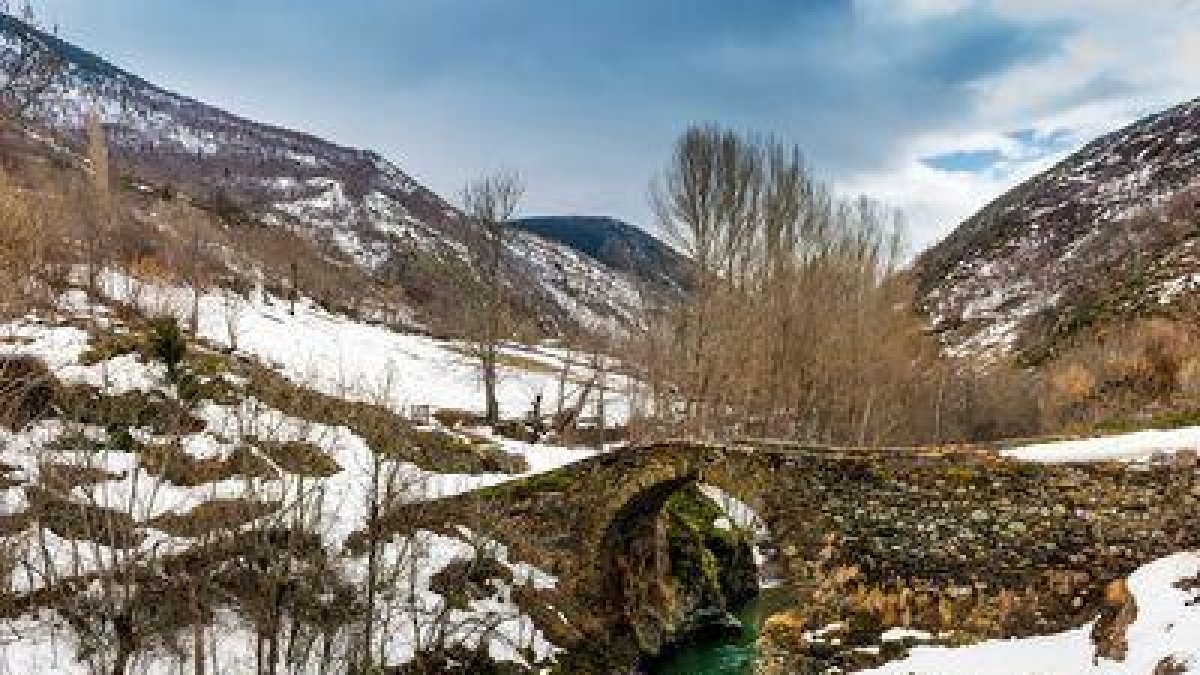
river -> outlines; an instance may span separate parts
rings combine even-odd
[[[765,588],[737,614],[743,626],[740,636],[717,637],[691,642],[677,647],[646,666],[649,675],[747,675],[751,673],[756,653],[755,644],[761,627],[766,618],[790,605],[790,594],[783,588]]]

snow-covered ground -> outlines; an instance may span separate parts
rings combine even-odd
[[[363,577],[365,561],[343,549],[348,536],[365,526],[376,455],[362,438],[344,426],[293,418],[250,399],[234,407],[205,402],[195,412],[206,428],[176,439],[158,438],[145,431],[134,431],[142,443],[178,442],[180,449],[195,458],[226,458],[248,438],[312,443],[333,458],[342,469],[327,479],[306,479],[282,472],[278,478],[232,479],[192,487],[176,486],[139,468],[137,455],[110,450],[86,456],[69,450],[48,451],[46,446],[70,431],[103,440],[104,429],[45,420],[19,432],[0,429],[0,461],[14,467],[7,477],[27,484],[37,482],[45,461],[84,465],[112,472],[116,478],[70,489],[70,498],[82,504],[113,508],[133,516],[146,539],[126,553],[91,542],[66,540],[34,525],[9,539],[26,561],[6,579],[13,589],[33,590],[58,577],[91,572],[117,560],[184,551],[194,542],[154,529],[147,521],[166,514],[182,514],[213,499],[245,498],[314,505],[314,523],[350,578]],[[285,302],[258,292],[254,302],[234,298],[219,290],[200,297],[199,336],[219,346],[229,346],[236,335],[238,353],[254,358],[298,384],[338,397],[383,404],[404,415],[413,405],[481,411],[481,382],[461,344],[397,332],[328,313],[303,299],[292,316]],[[460,626],[447,638],[470,647],[485,639],[488,651],[497,659],[524,662],[530,652],[540,661],[556,651],[513,601],[511,588],[499,583],[492,598],[471,601],[467,610],[447,610],[447,600],[428,588],[431,577],[455,559],[470,555],[478,544],[466,531],[459,539],[425,531],[384,546],[383,560],[408,565],[408,590],[380,600],[379,609],[392,624],[383,649],[395,664],[410,658],[423,639],[422,622],[435,615],[441,623]],[[167,391],[163,366],[131,353],[88,366],[80,363],[91,337],[80,328],[28,319],[0,326],[0,353],[38,355],[62,382],[88,384],[112,394],[134,391]],[[504,352],[512,358],[501,374],[499,397],[504,415],[521,416],[539,393],[547,412],[558,394],[560,370],[569,363],[564,398],[572,401],[589,375],[585,356],[558,347],[512,347]],[[69,631],[51,629],[49,618],[26,617],[0,625],[0,672],[87,672],[86,665],[74,661]],[[440,474],[390,460],[383,470],[395,470],[411,501],[445,497],[519,477],[506,474]],[[114,273],[104,279],[110,298],[134,303],[147,315],[168,313],[185,319],[192,301],[190,290],[138,283]],[[213,627],[223,644],[214,654],[213,672],[252,672],[254,661],[253,629],[230,615]],[[523,443],[491,436],[504,451],[526,458],[531,474],[545,472],[596,454],[594,449]],[[509,561],[499,544],[487,545],[517,579],[543,589],[556,583],[550,575],[517,561]],[[62,296],[61,309],[72,317],[97,316],[101,325],[109,321],[103,307],[93,307],[76,291]],[[29,507],[23,485],[0,490],[0,514],[19,514]],[[142,656],[136,672],[175,673],[181,667],[176,657]],[[612,391],[605,405],[609,423],[623,422],[628,411],[621,391]]]
[[[1147,430],[1102,437],[1034,444],[1005,450],[1002,454],[1011,458],[1025,461],[1049,463],[1110,461],[1146,461],[1158,456],[1175,454],[1183,451],[1200,452],[1200,427],[1185,427],[1171,430]]]
[[[258,358],[297,383],[337,397],[386,404],[401,413],[413,404],[480,412],[483,408],[479,370],[459,343],[393,331],[387,327],[363,323],[325,311],[307,299],[297,301],[294,316],[287,301],[256,291],[251,301],[223,291],[209,291],[199,298],[199,336],[226,348],[236,339],[238,352]],[[557,395],[559,371],[564,361],[584,363],[585,355],[563,356],[563,350],[540,349],[535,351],[511,346],[504,351],[511,359],[529,359],[546,367],[530,369],[501,364],[497,397],[503,415],[515,417],[529,412],[536,396],[541,395],[545,411]],[[109,297],[138,305],[146,314],[172,314],[185,321],[193,301],[190,289],[134,281],[115,271],[105,275],[104,289]],[[605,412],[609,424],[619,424],[628,417],[627,397],[623,395],[629,384],[625,377],[611,376]],[[583,368],[573,367],[565,392],[569,402],[580,386]]]
[[[414,405],[480,411],[481,391],[477,371],[459,344],[352,321],[301,300],[292,316],[285,301],[257,292],[251,302],[216,290],[201,296],[199,334],[217,346],[229,346],[235,335],[239,354],[257,359],[299,385],[348,399],[380,403],[404,414]],[[978,673],[983,674],[1148,673],[1166,656],[1200,664],[1200,611],[1185,604],[1190,596],[1172,586],[1174,580],[1200,572],[1200,554],[1179,554],[1145,566],[1129,581],[1139,603],[1139,619],[1130,629],[1130,655],[1124,663],[1094,662],[1088,626],[1054,636],[984,643],[966,648],[917,647],[908,658],[875,671],[881,673]],[[207,428],[179,439],[182,450],[196,458],[228,457],[246,436],[282,441],[305,440],[327,453],[343,470],[322,480],[316,522],[331,551],[341,551],[349,535],[366,524],[368,492],[376,457],[363,439],[346,427],[292,418],[252,400],[235,407],[206,403],[196,412]],[[379,605],[393,626],[383,648],[394,664],[407,659],[422,640],[421,617],[438,615],[463,628],[455,640],[474,645],[468,627],[486,618],[498,624],[488,636],[487,649],[498,658],[521,662],[526,652],[547,659],[556,650],[512,601],[512,589],[499,583],[492,598],[471,601],[467,611],[446,609],[446,600],[430,589],[430,579],[454,559],[469,556],[478,544],[466,531],[461,538],[425,532],[385,547],[383,560],[412,567],[410,593]],[[228,480],[195,487],[176,486],[137,470],[137,456],[112,451],[92,458],[49,456],[38,450],[66,431],[60,422],[44,422],[18,433],[0,430],[0,461],[18,468],[9,477],[36,482],[43,460],[80,462],[118,474],[119,478],[73,489],[71,496],[82,503],[121,509],[142,523],[167,513],[180,514],[213,499],[245,496],[250,488],[258,498],[294,503],[307,499],[315,480],[284,474],[278,479]],[[0,327],[0,352],[39,355],[64,382],[90,384],[111,393],[164,390],[163,367],[130,354],[87,366],[79,362],[91,339],[81,328],[24,321]],[[585,356],[554,346],[511,347],[498,392],[504,415],[520,416],[540,393],[545,407],[557,396],[560,369],[570,363],[566,399],[573,399],[588,374]],[[1005,456],[1028,461],[1146,461],[1157,455],[1200,449],[1200,427],[1025,446],[1004,451]],[[76,542],[28,529],[29,564],[8,578],[14,588],[34,589],[46,581],[30,570],[70,575],[98,568],[115,553],[92,542]],[[27,617],[5,626],[13,635],[0,634],[0,660],[15,672],[31,672],[21,664],[39,663],[58,672],[86,672],[84,665],[62,656],[63,631],[51,632],[43,622]],[[395,463],[412,500],[455,495],[515,478],[505,474],[441,474]],[[187,289],[139,284],[110,273],[105,284],[111,298],[135,302],[145,313],[187,316],[192,297]],[[224,616],[219,629],[223,639],[214,672],[244,672],[253,668],[253,631],[233,616]],[[593,449],[539,445],[493,438],[506,452],[526,458],[530,474],[548,471],[593,455]],[[762,530],[751,508],[709,487],[728,514],[727,525]],[[134,553],[182,551],[192,543],[146,526],[146,539]],[[506,557],[501,547],[489,544],[515,577],[543,588],[556,583],[552,576]],[[627,381],[618,381],[606,405],[610,422],[622,422],[629,413],[623,397]],[[15,514],[28,507],[22,487],[0,490],[0,513]],[[175,672],[179,662],[162,655],[143,658],[139,672]],[[73,292],[60,303],[73,314],[102,313]],[[363,575],[363,560],[344,553],[341,564],[348,576]],[[105,432],[95,427],[78,429],[99,439]],[[139,442],[166,442],[141,431]]]
[[[1090,638],[1091,624],[1059,634],[1012,640],[993,640],[961,648],[915,647],[907,658],[866,672],[883,675],[1151,675],[1164,659],[1173,658],[1191,673],[1200,673],[1200,605],[1189,604],[1198,594],[1181,590],[1174,585],[1182,579],[1195,577],[1200,571],[1200,553],[1180,553],[1143,566],[1129,578],[1129,588],[1137,600],[1137,618],[1127,631],[1129,647],[1125,660],[1119,662],[1097,657]]]

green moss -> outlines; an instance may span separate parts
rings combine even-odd
[[[687,525],[699,531],[705,531],[712,528],[712,522],[721,517],[723,513],[718,506],[706,497],[695,486],[678,491],[669,498],[665,506],[667,511],[683,520]]]
[[[669,554],[675,583],[698,595],[704,605],[732,609],[753,596],[757,589],[756,571],[750,546],[741,531],[715,527],[714,522],[724,517],[724,512],[693,485],[679,491],[671,496],[664,507],[663,515],[667,520]]]
[[[981,472],[974,468],[966,466],[951,466],[946,469],[944,473],[947,480],[956,485],[961,486],[968,486],[987,481]]]
[[[578,477],[578,469],[570,466],[512,481],[499,485],[486,488],[476,491],[478,495],[488,498],[520,500],[525,500],[540,494],[551,493],[564,493],[575,487]]]

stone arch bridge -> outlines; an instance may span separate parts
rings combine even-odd
[[[480,509],[511,525],[502,536],[518,556],[554,572],[560,580],[554,605],[565,614],[578,645],[597,645],[621,636],[644,651],[657,649],[665,635],[643,622],[656,618],[665,626],[676,620],[668,606],[644,607],[654,593],[631,592],[631,569],[644,585],[657,583],[667,570],[661,513],[670,496],[691,485],[712,484],[748,504],[763,518],[779,550],[781,574],[797,600],[797,629],[862,616],[885,625],[906,625],[936,631],[950,624],[980,638],[1051,632],[1090,621],[1101,607],[1106,586],[1145,563],[1171,553],[1200,547],[1200,487],[1194,460],[1135,467],[1109,463],[1042,465],[1007,460],[988,450],[842,450],[759,442],[716,446],[678,442],[622,449],[552,472],[459,498],[488,502]]]

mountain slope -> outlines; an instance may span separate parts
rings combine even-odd
[[[1200,281],[1200,245],[1197,241],[1197,188],[1200,184],[1200,102],[1200,98],[1148,117],[1090,143],[1058,165],[999,197],[917,260],[918,304],[950,348],[966,353],[1017,354],[1034,362],[1052,354],[1060,344],[1090,327],[1135,316],[1170,314],[1185,304]]]
[[[600,216],[543,216],[519,219],[515,226],[545,239],[566,245],[614,269],[632,274],[648,282],[671,288],[683,288],[687,286],[687,261],[684,256],[640,228],[615,218]]]
[[[101,117],[115,160],[136,187],[148,193],[183,194],[230,223],[260,225],[295,233],[312,242],[331,260],[355,265],[383,283],[398,283],[424,323],[453,327],[461,289],[451,288],[452,283],[472,274],[472,262],[482,240],[456,208],[375,152],[341,146],[310,135],[248,120],[150,83],[77,46],[47,35],[45,39],[66,63],[66,74],[45,109],[44,122],[75,147],[83,146],[88,112],[95,111]],[[518,237],[509,244],[511,259],[505,267],[506,284],[517,297],[514,304],[549,333],[573,324],[617,326],[634,319],[632,307],[608,300],[633,296],[631,280],[596,260],[580,260],[567,246],[534,237]],[[9,36],[19,20],[0,13],[0,41]],[[587,277],[587,283],[577,282],[572,275]]]

